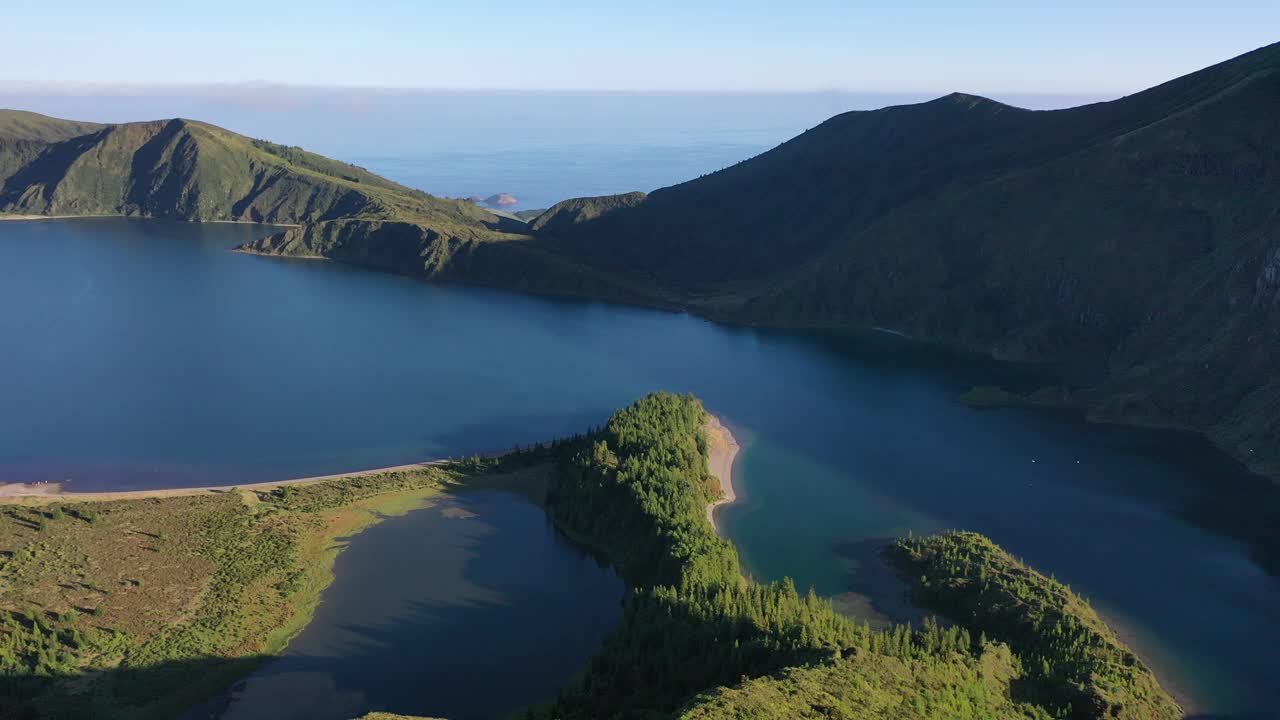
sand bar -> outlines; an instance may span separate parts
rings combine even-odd
[[[732,479],[733,465],[740,450],[740,446],[731,432],[716,416],[711,415],[705,427],[708,439],[708,461],[710,473],[719,480],[722,491],[722,496],[707,506],[707,519],[716,528],[714,516],[715,510],[736,500],[736,494]]]

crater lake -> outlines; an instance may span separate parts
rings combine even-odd
[[[1087,596],[1197,717],[1273,717],[1280,709],[1280,583],[1252,560],[1249,547],[1196,521],[1197,510],[1224,494],[1258,491],[1267,482],[1247,475],[1200,440],[1160,432],[1090,425],[1068,415],[1020,410],[975,411],[956,401],[972,385],[1029,382],[1021,371],[888,337],[838,338],[722,326],[687,315],[438,285],[321,262],[280,260],[232,253],[230,248],[270,230],[252,225],[196,225],[125,219],[0,222],[0,482],[53,481],[72,491],[141,489],[279,480],[505,449],[580,431],[653,389],[694,392],[735,431],[744,448],[734,473],[740,499],[717,514],[721,529],[739,548],[750,571],[764,580],[789,575],[870,620],[902,614],[901,587],[879,562],[878,549],[889,536],[948,528],[975,529]],[[346,613],[360,613],[357,594],[347,597]],[[332,591],[343,594],[343,563]]]

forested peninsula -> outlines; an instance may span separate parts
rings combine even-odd
[[[904,540],[890,551],[903,568],[919,576],[920,599],[955,622],[875,631],[835,612],[829,602],[786,581],[764,584],[745,578],[734,545],[717,535],[705,512],[722,490],[708,467],[708,416],[697,398],[658,392],[616,413],[599,430],[495,457],[272,487],[105,501],[54,495],[5,504],[0,519],[0,589],[0,715],[25,718],[167,718],[221,691],[284,645],[306,622],[342,545],[333,544],[389,513],[419,507],[435,493],[497,488],[520,492],[541,503],[557,528],[606,559],[628,583],[621,620],[583,673],[556,697],[523,712],[527,718],[1081,718],[1178,718],[1182,713],[1147,669],[1071,590],[1026,568],[981,536],[964,534]]]

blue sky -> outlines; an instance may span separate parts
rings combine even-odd
[[[41,87],[75,83],[156,85],[264,82],[302,85],[482,89],[714,90],[844,90],[882,92],[1079,93],[1113,95],[1134,91],[1280,39],[1280,2],[1095,1],[1057,2],[865,2],[829,0],[706,2],[540,2],[513,0],[418,2],[407,0],[312,0],[302,3],[232,0],[194,4],[171,0],[8,0],[0,39],[7,61],[0,65],[0,85]]]

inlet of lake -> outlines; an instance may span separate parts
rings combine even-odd
[[[1246,545],[1187,520],[1221,493],[1265,481],[1246,475],[1203,442],[1165,433],[1088,424],[1068,415],[1020,410],[977,411],[956,401],[972,385],[1019,382],[1016,371],[985,361],[954,356],[887,336],[843,339],[724,326],[686,315],[438,285],[326,263],[232,254],[228,248],[268,231],[263,227],[106,219],[0,223],[0,481],[63,481],[80,491],[243,483],[331,473],[502,449],[581,431],[650,390],[693,391],[734,430],[744,448],[735,472],[740,501],[719,511],[720,525],[758,579],[792,578],[873,621],[899,612],[877,549],[892,536],[954,528],[978,530],[1087,597],[1197,717],[1276,717],[1280,703],[1280,582],[1255,564]],[[263,675],[324,666],[335,696],[400,711],[449,712],[460,672],[472,693],[499,695],[480,717],[534,700],[578,670],[618,611],[618,580],[553,534],[535,508],[512,496],[479,494],[475,516],[450,527],[437,507],[394,518],[352,539],[312,626],[243,688],[245,699]],[[503,627],[512,641],[498,662],[464,648],[487,622]],[[400,578],[391,601],[366,586],[375,579]],[[523,544],[541,560],[494,559]],[[442,708],[405,706],[435,691]],[[545,661],[545,673],[523,682],[530,665]],[[399,666],[424,668],[421,673],[375,671]],[[457,647],[456,665],[440,661],[449,647]],[[350,662],[332,660],[337,648],[350,650]]]
[[[429,507],[385,520],[352,539],[335,564],[335,583],[326,589],[314,619],[284,652],[208,707],[195,710],[185,720],[350,720],[373,710],[462,720],[494,718],[530,704],[552,699],[562,685],[585,665],[620,616],[624,585],[613,572],[559,535],[541,509],[517,494],[493,491],[472,491],[436,499]]]

